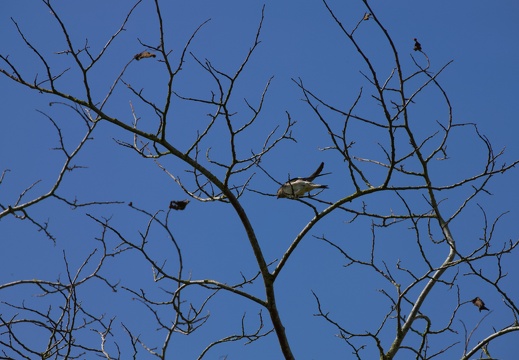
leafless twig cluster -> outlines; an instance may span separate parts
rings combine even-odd
[[[0,293],[28,287],[38,290],[38,298],[22,303],[3,302],[0,311],[0,344],[5,358],[82,358],[91,354],[108,359],[138,357],[142,351],[165,360],[177,337],[195,334],[209,322],[211,301],[223,294],[251,302],[261,309],[250,326],[252,316],[243,313],[240,331],[219,338],[201,348],[199,360],[221,344],[238,341],[248,344],[275,334],[284,358],[294,360],[293,347],[277,306],[276,282],[298,247],[324,219],[338,213],[350,225],[366,223],[372,240],[365,255],[354,255],[337,233],[313,236],[342,256],[345,271],[368,273],[386,284],[379,289],[388,308],[378,323],[358,330],[332,315],[323,296],[313,291],[318,316],[331,326],[359,360],[370,347],[375,347],[381,359],[393,359],[397,353],[411,353],[415,358],[426,359],[452,353],[457,344],[463,342],[462,360],[487,349],[494,339],[519,329],[519,309],[503,281],[507,275],[505,262],[516,249],[519,241],[496,239],[494,233],[501,216],[489,221],[483,206],[479,206],[485,223],[481,243],[461,246],[451,227],[479,196],[487,193],[491,179],[512,169],[519,161],[508,164],[502,161],[504,151],[496,151],[474,123],[455,122],[452,105],[441,79],[450,62],[435,70],[421,45],[411,57],[412,69],[404,65],[401,52],[367,0],[363,0],[366,9],[355,24],[344,24],[326,0],[323,4],[341,35],[345,37],[366,66],[361,73],[366,82],[346,107],[329,102],[301,78],[293,79],[313,117],[320,123],[328,141],[322,147],[324,156],[343,162],[343,181],[353,185],[354,191],[332,199],[311,195],[291,200],[310,208],[312,216],[277,260],[267,261],[255,228],[243,203],[248,196],[275,197],[254,187],[255,171],[259,171],[278,184],[285,182],[275,178],[264,163],[284,141],[295,142],[292,131],[296,123],[287,111],[285,119],[264,133],[262,113],[273,78],[268,78],[257,100],[238,100],[240,82],[259,46],[265,14],[263,8],[252,44],[234,71],[224,71],[209,59],[203,59],[190,49],[209,20],[200,24],[179,51],[173,52],[165,34],[164,15],[158,0],[154,0],[158,39],[153,44],[138,40],[144,50],[128,58],[103,93],[96,87],[91,75],[126,30],[134,12],[144,3],[139,0],[128,11],[121,24],[97,53],[87,41],[79,47],[51,0],[44,0],[63,36],[65,48],[55,52],[71,61],[71,67],[58,71],[17,22],[12,20],[21,40],[32,51],[44,74],[26,72],[8,55],[0,54],[0,74],[12,81],[56,99],[52,104],[72,111],[82,124],[83,134],[72,147],[58,119],[41,112],[57,132],[57,149],[65,160],[51,187],[36,195],[38,181],[28,185],[12,203],[0,202],[0,219],[11,216],[30,223],[56,243],[47,220],[32,216],[32,206],[53,199],[74,209],[112,206],[122,203],[114,200],[82,202],[59,192],[69,173],[84,168],[76,160],[104,122],[128,137],[113,136],[117,144],[158,165],[185,194],[188,199],[171,201],[169,209],[151,211],[130,202],[128,209],[146,223],[135,235],[112,219],[91,211],[85,215],[102,230],[95,240],[96,247],[74,271],[63,253],[65,275],[55,280],[20,280],[0,285]],[[211,278],[196,278],[186,268],[182,244],[172,223],[175,210],[185,210],[189,202],[218,202],[233,208],[256,260],[254,271],[240,272],[241,280],[233,283]],[[476,343],[460,316],[468,296],[459,285],[461,276],[476,278],[501,296],[510,314],[510,323]],[[114,292],[121,290],[137,302],[162,338],[154,343],[143,337],[137,329],[101,312],[93,311],[81,300],[82,289],[97,281]],[[453,176],[454,180],[442,184],[435,175],[449,158],[449,149],[458,131],[467,135],[485,154],[478,173]],[[131,252],[151,268],[155,290],[151,292],[124,280],[119,284],[105,269],[108,264]],[[127,74],[140,61],[160,64],[166,86],[161,99],[129,83]],[[375,27],[389,49],[391,72],[380,71],[357,36],[366,26]],[[182,124],[174,112],[177,102],[210,109],[207,118],[199,123],[190,141],[181,141],[175,137]],[[400,234],[404,228],[413,235],[405,240],[413,250],[414,262],[390,259],[382,250],[384,234]],[[176,85],[189,61],[207,76],[211,90],[205,95],[191,95]],[[430,316],[426,303],[435,291],[445,292],[455,288],[456,299],[446,320],[438,321]],[[416,118],[415,111],[431,91],[441,95],[445,117],[432,123]],[[82,96],[74,96],[66,90],[65,74],[76,72],[82,80]],[[122,94],[130,100],[129,119],[111,111],[111,103]],[[458,335],[437,347],[435,340],[456,333],[461,320],[465,333],[464,341]],[[23,335],[29,326],[47,343],[44,347]],[[373,205],[376,198],[391,199],[391,206]],[[0,188],[12,174],[5,168],[0,177]],[[377,146],[369,151],[360,143],[367,138]],[[127,338],[115,339],[115,327],[122,328]],[[481,261],[492,263],[495,271],[483,271]],[[376,105],[376,115],[365,111],[366,104]],[[178,163],[186,168],[187,176],[180,176]],[[256,134],[257,143],[249,143],[250,134]],[[163,241],[165,248],[158,250],[157,239]],[[382,338],[390,333],[393,339],[390,343]],[[92,332],[98,335],[93,342],[89,338]]]

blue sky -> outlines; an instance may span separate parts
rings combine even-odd
[[[329,152],[319,150],[330,144],[325,130],[302,99],[302,94],[292,80],[300,78],[322,98],[347,110],[362,86],[369,95],[369,85],[361,74],[367,68],[319,1],[303,5],[298,1],[265,1],[265,18],[259,45],[236,88],[232,104],[240,122],[250,116],[243,98],[256,105],[268,79],[274,76],[255,129],[239,141],[244,155],[262,146],[265,136],[278,125],[285,125],[287,110],[297,123],[292,133],[298,142],[284,142],[261,163],[278,180],[310,174],[322,160],[332,174],[319,179],[331,187],[318,196],[330,202],[355,191],[345,174],[344,162]],[[497,151],[506,148],[503,160],[508,164],[519,158],[518,126],[516,112],[519,52],[517,43],[519,6],[515,1],[492,2],[479,1],[463,2],[372,1],[373,8],[395,42],[406,74],[416,70],[410,55],[423,65],[423,55],[412,51],[414,37],[418,38],[434,72],[453,59],[439,79],[453,105],[455,122],[475,122]],[[128,201],[152,213],[167,209],[170,200],[187,198],[178,186],[153,163],[116,144],[114,140],[133,141],[131,136],[103,122],[74,163],[86,167],[67,174],[59,194],[83,201],[120,201],[126,203],[73,210],[52,198],[31,208],[30,214],[41,221],[49,220],[49,230],[58,238],[55,245],[33,226],[8,216],[0,219],[0,238],[4,246],[0,276],[0,283],[36,278],[51,280],[64,275],[63,250],[75,270],[98,244],[101,228],[85,214],[108,218],[133,239],[146,225],[147,219],[127,206]],[[315,315],[317,309],[311,290],[319,294],[324,308],[345,327],[358,331],[375,331],[390,305],[378,289],[395,290],[362,268],[344,268],[342,255],[314,237],[325,236],[359,257],[367,257],[372,234],[367,220],[349,224],[350,216],[337,212],[325,219],[303,240],[277,281],[279,307],[296,359],[349,358],[351,349],[334,335],[338,332]],[[47,192],[63,163],[63,155],[53,149],[59,144],[55,130],[40,110],[53,117],[61,127],[71,148],[81,137],[85,126],[67,108],[48,104],[57,99],[28,90],[0,76],[2,114],[0,138],[0,171],[10,169],[0,187],[0,204],[13,204],[24,189],[41,179],[26,198]],[[189,50],[200,60],[209,59],[217,69],[234,74],[253,42],[263,3],[236,1],[192,1],[162,4],[167,42],[175,60],[192,32],[205,20],[211,19],[200,31]],[[212,278],[228,283],[240,281],[240,272],[251,277],[257,270],[250,247],[233,211],[226,204],[191,202],[186,211],[173,213],[170,219],[176,240],[182,246],[186,272],[199,279]],[[44,72],[40,62],[22,42],[10,18],[16,21],[26,36],[51,62],[55,72],[73,66],[70,57],[54,54],[66,48],[48,8],[37,2],[4,1],[0,7],[0,53],[19,65],[29,80]],[[251,192],[242,197],[268,262],[279,259],[303,226],[312,218],[312,211],[298,202],[271,197],[265,198]],[[517,240],[517,187],[519,172],[515,169],[490,181],[489,190],[494,196],[481,194],[451,226],[462,248],[478,241],[482,233],[482,215],[476,203],[484,207],[490,221],[507,210],[494,235],[497,247],[508,239]],[[153,3],[145,0],[137,9],[123,32],[93,71],[92,78],[96,100],[101,101],[111,83],[131,58],[145,48],[138,43],[158,44]],[[78,0],[55,5],[78,49],[87,39],[93,53],[100,50],[121,23],[132,2],[90,1],[88,7]],[[207,343],[238,331],[244,312],[251,327],[257,324],[258,306],[229,294],[219,294],[210,304],[211,320],[192,336],[175,335],[170,358],[196,358]],[[128,325],[153,345],[158,337],[149,315],[125,290],[114,293],[95,280],[81,292],[86,307]],[[441,185],[472,174],[481,168],[483,152],[469,130],[454,132],[447,162],[439,162],[434,176]],[[474,335],[473,344],[513,320],[498,294],[462,269],[458,275],[462,301],[482,296],[492,310]],[[150,268],[138,254],[128,252],[107,263],[104,273],[110,280],[157,293]],[[420,268],[409,227],[403,224],[377,233],[377,243],[392,269],[399,259],[405,267]],[[172,141],[181,148],[193,141],[212,108],[175,100],[172,113]],[[165,80],[162,65],[153,58],[131,63],[123,79],[161,105],[164,100]],[[207,358],[249,359],[282,358],[273,334],[261,341],[243,347],[243,342],[216,347]],[[209,75],[188,55],[175,89],[185,97],[207,97],[214,86]],[[153,113],[120,84],[105,111],[130,124],[132,101],[144,127],[151,128],[157,123]],[[387,46],[371,20],[363,23],[356,34],[384,78],[389,75],[392,66]],[[436,91],[424,91],[413,110],[416,133],[431,133],[436,120],[445,119],[445,107]],[[456,303],[456,291],[437,287],[422,310],[445,325]],[[352,29],[365,12],[361,2],[329,1],[346,28]],[[175,267],[174,249],[164,233],[155,228],[152,251]],[[494,358],[508,358],[519,350],[512,333],[489,347]],[[364,153],[379,156],[376,135],[359,126],[354,138]],[[37,303],[34,288],[2,289],[2,301]],[[228,156],[223,127],[217,127],[206,145],[217,160]],[[513,299],[519,298],[517,264],[508,257],[504,262],[509,276],[502,281]],[[77,71],[71,68],[59,85],[78,98],[84,95]],[[369,207],[385,212],[402,207],[392,196],[366,197]],[[278,185],[257,170],[251,186],[258,191],[274,194]],[[439,335],[431,345],[433,350],[453,341],[464,341],[460,320],[453,325],[460,333]],[[469,304],[461,308],[459,317],[471,330],[483,316]],[[444,209],[448,214],[455,210],[466,192],[445,194]],[[170,171],[188,180],[187,166],[174,159],[162,160]],[[358,111],[375,118],[380,110],[366,95]],[[430,247],[430,257],[440,263],[445,249]],[[448,351],[448,359],[461,357],[461,344]],[[383,337],[386,348],[395,335],[389,326]],[[483,270],[490,273],[497,271],[492,262],[482,262]],[[374,358],[376,349],[371,342],[364,356]],[[199,305],[201,291],[192,289],[192,300]],[[250,290],[261,297],[259,283]],[[111,236],[109,245],[116,246],[117,240]],[[115,333],[124,334],[118,324]],[[0,308],[2,315],[12,310]]]

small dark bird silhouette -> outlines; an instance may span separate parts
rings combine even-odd
[[[156,56],[156,55],[147,51],[142,51],[144,52],[139,53],[134,56],[134,59],[138,61],[145,58],[151,58],[151,57],[155,58]]]
[[[414,46],[414,51],[422,51],[422,49],[421,45],[418,41],[417,38],[415,38],[413,39],[415,43]]]
[[[130,201],[128,205],[131,207],[133,206],[133,203]]]
[[[480,313],[482,310],[486,310],[489,311],[489,309],[485,307],[485,305],[481,298],[477,297],[470,301],[474,304],[474,305],[478,307]]]
[[[316,177],[326,175],[330,173],[322,174],[321,173],[325,164],[322,162],[314,173],[308,177],[300,177],[292,179],[286,182],[278,189],[277,194],[277,198],[285,198],[296,199],[302,196],[306,193],[314,189],[325,189],[329,187],[325,185],[316,184],[312,182]]]
[[[184,210],[190,201],[186,199],[186,200],[177,201],[173,200],[170,203],[169,208],[175,210]]]

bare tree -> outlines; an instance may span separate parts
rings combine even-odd
[[[263,112],[274,78],[266,78],[255,99],[244,98],[239,89],[260,44],[266,14],[263,7],[249,48],[232,70],[225,70],[191,50],[203,29],[212,25],[203,21],[184,41],[182,49],[166,35],[167,19],[158,0],[154,0],[156,38],[139,41],[140,50],[132,51],[118,69],[107,72],[105,60],[114,56],[112,49],[122,42],[137,10],[151,5],[139,0],[130,8],[115,31],[98,50],[90,39],[82,43],[51,0],[43,0],[63,38],[52,56],[31,40],[31,35],[13,18],[13,25],[31,53],[31,71],[25,68],[15,54],[0,54],[3,78],[51,98],[52,111],[41,113],[57,133],[57,149],[64,159],[54,181],[44,190],[38,180],[25,186],[16,199],[0,200],[0,219],[16,218],[44,233],[58,248],[60,259],[55,279],[18,279],[0,285],[4,300],[15,290],[38,296],[27,301],[3,300],[0,310],[0,349],[3,358],[85,358],[93,355],[110,359],[142,358],[144,354],[162,359],[172,358],[180,336],[194,337],[199,360],[230,342],[252,343],[276,341],[285,359],[294,359],[298,342],[291,340],[284,314],[278,304],[281,279],[303,241],[314,240],[340,258],[336,271],[372,279],[383,296],[379,303],[383,313],[376,324],[353,325],[331,312],[329,299],[313,289],[315,315],[345,343],[344,352],[364,359],[377,352],[380,359],[395,359],[396,353],[425,360],[447,353],[450,358],[469,359],[481,351],[489,355],[491,342],[519,329],[519,310],[506,279],[508,258],[517,248],[518,240],[502,240],[494,234],[502,215],[488,218],[485,207],[475,202],[489,191],[490,180],[511,170],[519,161],[504,162],[504,150],[496,151],[475,123],[457,122],[453,114],[453,105],[440,80],[451,62],[436,67],[416,38],[411,68],[405,64],[393,38],[367,0],[353,24],[340,19],[326,0],[322,2],[338,32],[364,62],[363,78],[356,96],[335,104],[319,94],[321,90],[299,78],[292,79],[312,117],[322,126],[322,156],[337,165],[326,178],[352,185],[352,192],[305,188],[302,195],[276,201],[276,191],[283,185],[294,195],[296,183],[278,175],[272,160],[280,147],[296,142],[296,123],[289,111],[266,131]],[[108,134],[119,148],[154,165],[153,177],[164,173],[184,194],[181,198],[164,200],[155,208],[127,199],[111,198],[84,202],[86,190],[75,187],[74,174],[85,172],[82,157],[96,137]],[[225,212],[229,223],[238,223],[256,262],[245,269],[226,263],[235,278],[199,276],[191,264],[188,228],[179,236],[178,212],[205,220],[192,209],[196,203]],[[261,237],[278,237],[256,227],[251,203],[266,203],[285,200],[311,214],[281,254],[273,257],[266,254]],[[463,277],[472,277],[502,298],[511,322],[496,327],[480,340],[473,340],[474,330],[465,324],[461,309],[472,305],[472,296],[459,287]],[[62,240],[37,209],[59,203],[70,211],[85,210],[78,215],[98,228],[86,250],[71,263],[68,250],[59,250]],[[236,331],[220,336],[217,330],[211,342],[196,334],[211,326],[213,304],[220,298],[220,305],[230,298],[241,317]],[[452,171],[450,149],[460,136],[468,139],[478,152],[479,172],[439,177],[438,173]],[[484,225],[480,242],[465,242],[451,230],[469,207],[480,209]],[[390,51],[383,66],[370,56],[357,36],[368,26],[375,29]],[[323,222],[347,222],[346,227],[364,229],[364,251],[360,253],[340,234],[326,231]],[[132,68],[148,65],[160,68],[160,91],[133,85]],[[109,302],[110,292],[121,294],[118,301],[128,301],[142,322],[122,319],[97,302]],[[132,278],[131,270],[113,273],[128,261],[146,267],[154,279],[142,282]],[[431,318],[427,301],[450,296],[446,319]],[[207,77],[202,91],[186,89],[185,73],[200,71]],[[209,115],[194,125],[178,114],[181,107],[202,109]],[[432,94],[439,95],[438,116],[433,120],[421,115]],[[387,251],[388,247],[401,247],[413,262]],[[2,168],[0,188],[16,174]],[[330,281],[328,285],[340,297],[345,289]],[[252,304],[256,315],[248,314],[242,303]],[[303,181],[313,182],[322,169]],[[74,120],[74,136],[66,131]],[[283,223],[283,219],[272,217],[267,221]],[[73,121],[63,110],[73,114]]]

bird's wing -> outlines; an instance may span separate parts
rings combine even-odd
[[[317,169],[313,174],[306,178],[303,178],[304,180],[312,182],[310,181],[312,181],[320,174],[324,167],[324,162],[321,162],[321,163]]]

